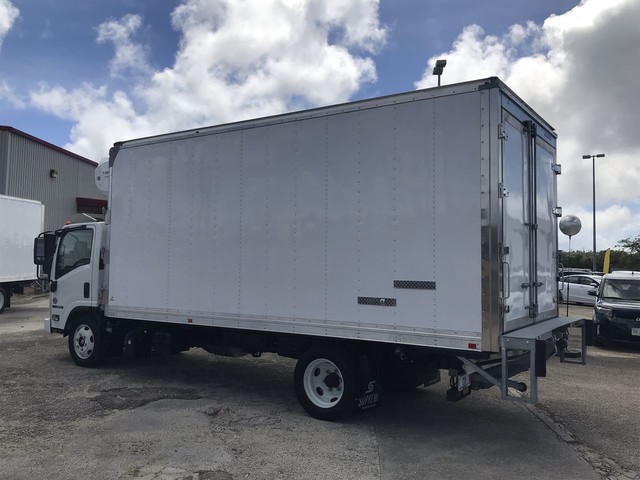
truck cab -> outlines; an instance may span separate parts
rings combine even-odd
[[[51,333],[59,333],[68,334],[73,319],[79,315],[99,308],[102,302],[102,291],[104,267],[102,244],[104,245],[105,225],[102,221],[93,223],[71,224],[55,232],[44,232],[36,240],[34,251],[34,263],[43,267],[43,272],[48,275],[51,282],[50,289],[50,318],[45,320],[45,330]]]

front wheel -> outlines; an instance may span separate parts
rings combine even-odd
[[[106,349],[105,337],[96,319],[90,316],[83,316],[74,322],[68,336],[69,351],[73,360],[77,365],[85,367],[94,367],[103,363],[105,359]]]
[[[310,349],[299,358],[294,371],[294,384],[297,398],[305,410],[312,416],[321,420],[336,420],[351,413],[355,405],[355,394],[356,372],[355,361],[351,355],[339,348],[331,346],[318,346]]]

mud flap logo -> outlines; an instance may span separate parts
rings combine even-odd
[[[370,408],[375,407],[379,401],[379,395],[377,385],[377,381],[374,380],[367,383],[363,396],[356,398],[356,403],[357,407],[364,410]]]

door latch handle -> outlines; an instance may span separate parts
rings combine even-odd
[[[503,285],[503,300],[507,300],[510,296],[511,290],[510,265],[508,262],[504,261],[502,262],[503,266],[503,280],[504,280],[506,276],[506,285]],[[505,296],[505,292],[506,290],[506,294]]]

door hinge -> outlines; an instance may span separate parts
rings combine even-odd
[[[499,194],[499,198],[505,198],[509,196],[509,190],[503,185],[505,184],[500,183],[498,186]]]
[[[554,216],[558,217],[562,217],[562,207],[554,207],[552,211]]]
[[[562,169],[560,164],[552,164],[552,170],[556,175],[560,175],[562,173]]]
[[[535,138],[537,135],[537,125],[533,122],[534,121],[528,120],[524,122],[525,132],[529,134],[531,138]]]
[[[508,136],[505,129],[503,124],[501,123],[499,124],[498,125],[498,139],[503,139],[506,141],[508,140]]]

